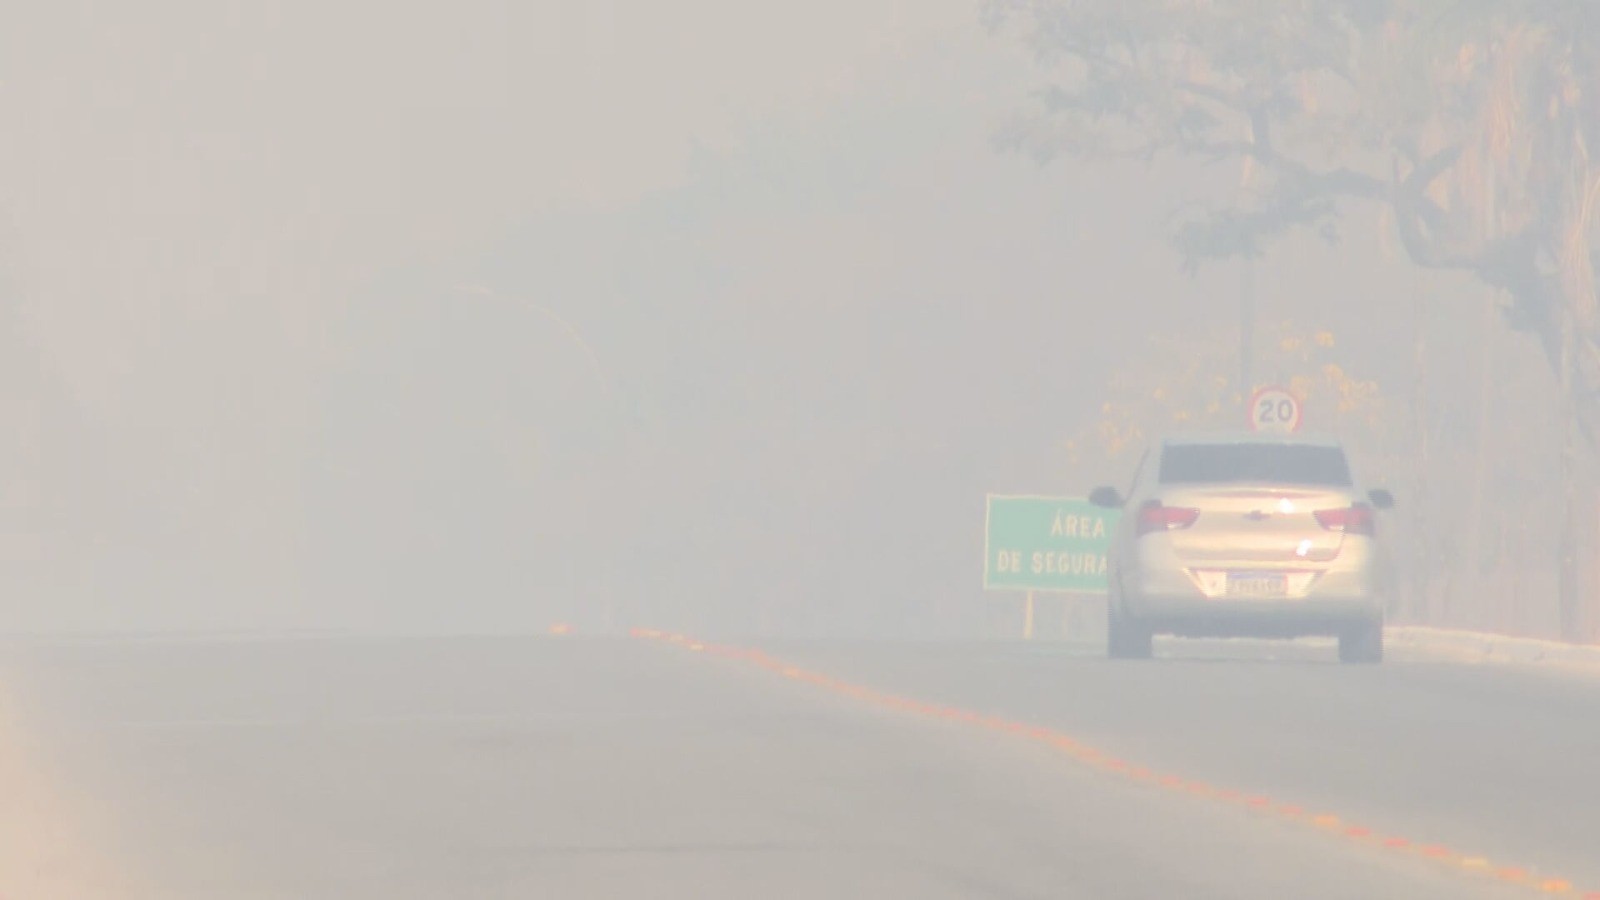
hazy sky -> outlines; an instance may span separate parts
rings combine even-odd
[[[901,77],[914,55],[1005,53],[976,28],[976,12],[967,2],[826,2],[769,8],[725,1],[579,3],[157,2],[135,5],[90,2],[34,5],[0,34],[0,116],[8,125],[0,150],[0,241],[12,339],[28,347],[38,379],[10,396],[16,415],[34,415],[41,436],[14,452],[35,486],[22,530],[34,532],[38,584],[99,596],[124,580],[127,568],[164,568],[175,547],[212,547],[215,590],[235,590],[240,557],[258,560],[251,578],[268,597],[289,586],[300,436],[312,418],[311,383],[342,305],[385,273],[472,254],[519,222],[561,209],[617,209],[683,181],[692,146],[731,150],[763,123],[781,117],[801,125],[868,83]],[[127,556],[97,580],[90,561],[106,553]]]
[[[39,4],[0,35],[0,113],[8,123],[3,161],[7,263],[33,325],[91,403],[113,403],[119,387],[89,373],[129,375],[177,333],[221,319],[299,343],[316,339],[319,306],[388,265],[463,251],[550,205],[622,204],[681,180],[692,140],[714,147],[736,146],[751,123],[773,115],[813,114],[935,44],[975,54],[1002,51],[976,28],[976,11],[965,0],[826,2],[775,7],[708,0],[666,5],[646,2],[401,4],[369,2],[214,3],[157,1],[145,4]]]
[[[1188,279],[1160,237],[1166,213],[1201,187],[1190,170],[1039,166],[993,149],[993,133],[1042,77],[1015,40],[985,34],[972,0],[839,0],[781,5],[712,0],[555,3],[200,2],[35,4],[0,34],[0,261],[6,382],[0,412],[23,425],[4,447],[7,579],[54,602],[27,606],[17,623],[304,623],[382,614],[376,606],[349,611],[311,590],[307,559],[341,555],[357,537],[415,561],[434,552],[388,533],[398,523],[316,481],[329,475],[331,441],[346,441],[339,471],[392,472],[370,489],[392,501],[411,490],[395,459],[447,477],[483,437],[463,430],[449,391],[487,392],[477,405],[503,443],[538,460],[570,436],[573,412],[594,400],[571,382],[588,364],[547,317],[505,307],[531,297],[579,327],[648,427],[629,438],[657,496],[641,521],[676,503],[677,539],[733,527],[757,554],[809,540],[859,553],[874,489],[927,500],[907,521],[938,522],[892,536],[907,555],[923,541],[953,560],[973,529],[960,521],[985,489],[1067,489],[1098,474],[1059,472],[1057,441],[1098,406],[1106,372],[1137,357],[1145,333],[1228,326],[1236,313],[1237,273],[1225,266]],[[1354,257],[1303,241],[1274,256],[1259,272],[1264,315],[1329,323],[1363,370],[1394,380],[1409,370],[1405,295],[1417,276],[1400,261],[1381,259],[1371,217],[1358,212],[1345,228]],[[517,528],[563,540],[605,524],[577,519],[588,480],[548,466],[543,522],[506,527],[501,562],[515,569]],[[864,556],[813,577],[904,585]],[[507,294],[476,319],[449,286],[478,283]],[[749,500],[738,510],[693,505],[720,491]],[[391,410],[394,422],[365,434],[365,407]],[[954,585],[965,570],[952,563],[924,578]],[[442,530],[417,511],[417,542]],[[676,566],[689,550],[653,550]],[[332,503],[346,518],[319,522]]]

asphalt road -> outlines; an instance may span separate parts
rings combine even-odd
[[[0,897],[342,900],[422,898],[1459,898],[1532,896],[1539,891],[1274,815],[1116,776],[1033,739],[872,703],[753,663],[659,642],[565,638],[458,638],[186,643],[11,643],[0,653],[10,757],[0,753],[0,792],[34,799],[7,807],[13,833],[40,833],[28,816],[44,816],[57,840],[0,856]],[[1269,659],[1256,645],[1184,645],[1182,658],[1112,664],[1079,647],[806,644],[763,648],[772,656],[861,685],[1052,729],[1136,763],[1466,853],[1588,886],[1600,884],[1600,682],[1400,659],[1380,668],[1338,667],[1324,650],[1290,648]]]

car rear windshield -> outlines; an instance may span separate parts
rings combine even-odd
[[[1318,486],[1347,487],[1352,481],[1343,451],[1337,447],[1283,444],[1169,445],[1162,455],[1159,477],[1162,484],[1197,484],[1257,482]]]

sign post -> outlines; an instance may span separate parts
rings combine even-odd
[[[1114,511],[1099,508],[1079,498],[990,494],[987,498],[984,581],[985,590],[1025,591],[1023,639],[1033,639],[1036,593],[1105,595],[1106,587],[1106,556],[1117,515]]]

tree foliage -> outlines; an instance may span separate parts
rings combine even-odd
[[[1220,330],[1209,334],[1166,334],[1149,336],[1147,351],[1140,357],[1170,361],[1168,366],[1127,366],[1114,373],[1097,421],[1064,442],[1070,462],[1108,472],[1132,465],[1130,455],[1172,429],[1194,427],[1243,429],[1244,423],[1233,372],[1236,338]],[[1338,358],[1336,337],[1330,330],[1280,322],[1265,329],[1267,339],[1258,365],[1301,400],[1308,424],[1316,430],[1358,437],[1366,456],[1384,464],[1394,442],[1404,439],[1388,426],[1393,418],[1378,383],[1346,369]]]
[[[1018,29],[1050,78],[1033,111],[1017,118],[1000,136],[1002,145],[1045,161],[1055,158],[1154,160],[1166,156],[1237,165],[1242,177],[1223,201],[1178,217],[1171,238],[1190,263],[1260,254],[1274,241],[1305,230],[1336,241],[1340,216],[1360,203],[1377,209],[1412,261],[1428,268],[1462,270],[1505,292],[1508,324],[1536,335],[1554,371],[1570,382],[1573,407],[1593,438],[1600,427],[1600,314],[1596,302],[1596,267],[1600,262],[1600,169],[1589,148],[1600,145],[1600,3],[1583,0],[988,0],[990,25]]]

